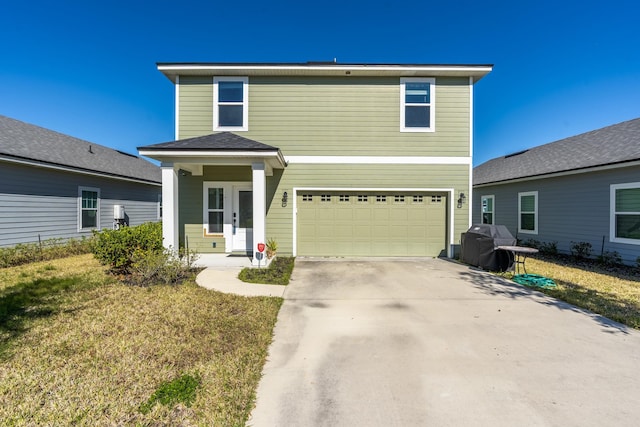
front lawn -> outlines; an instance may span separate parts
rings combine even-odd
[[[199,288],[192,280],[180,286],[159,285],[144,288],[124,285],[115,281],[90,254],[0,270],[0,417],[4,425],[210,425],[243,426],[250,412],[281,302],[279,298],[249,298],[223,294]]]
[[[527,258],[526,265],[528,273],[538,274],[553,279],[558,286],[553,289],[537,289],[542,292],[559,299],[591,311],[634,328],[640,329],[640,276],[637,269],[630,267],[621,267],[615,268],[603,266],[594,261],[585,260],[577,261],[571,257],[558,255],[560,256],[533,257]]]

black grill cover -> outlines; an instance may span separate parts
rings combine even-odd
[[[461,235],[461,245],[460,260],[465,263],[490,271],[506,271],[513,268],[513,257],[510,252],[501,250],[494,250],[498,246],[512,246],[516,245],[516,240],[504,225],[477,224],[472,226],[469,230]]]

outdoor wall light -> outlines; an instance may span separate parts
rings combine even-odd
[[[282,207],[286,207],[287,206],[288,198],[288,193],[286,191],[283,193],[282,200]]]
[[[462,206],[464,203],[466,199],[465,193],[461,192],[457,201],[457,206],[458,208],[462,208]]]

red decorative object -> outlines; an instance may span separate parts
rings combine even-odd
[[[263,243],[258,243],[257,246],[258,251],[261,253],[265,251],[265,244]]]

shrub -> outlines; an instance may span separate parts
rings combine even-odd
[[[587,242],[572,242],[571,249],[571,254],[577,258],[581,259],[591,257],[592,247],[591,243]]]
[[[616,251],[611,252],[606,250],[603,254],[598,257],[598,261],[603,264],[609,266],[613,266],[622,264],[622,258],[620,254]]]
[[[518,241],[517,244],[520,245],[533,248],[539,249],[541,244],[540,241],[533,239],[527,239],[527,240],[520,242],[522,241]]]
[[[554,242],[542,242],[539,246],[538,248],[541,253],[551,255],[557,255],[558,253],[557,242],[553,241]]]
[[[142,252],[145,253],[163,252],[162,239],[162,225],[158,222],[149,222],[133,227],[126,227],[116,230],[105,230],[94,234],[93,252],[97,260],[103,264],[108,266],[113,273],[129,274],[134,260],[134,254]]]
[[[133,284],[140,286],[147,286],[157,284],[176,284],[181,282],[188,277],[193,270],[193,264],[197,258],[194,252],[188,253],[182,251],[177,254],[171,250],[165,249],[161,251],[148,251],[136,250],[133,254],[128,281]]]
[[[71,239],[65,240],[60,238],[48,239],[38,243],[25,243],[6,248],[0,248],[0,268],[16,266],[37,261],[44,261],[67,257],[91,252],[92,243],[90,239],[83,237],[80,239]]]

